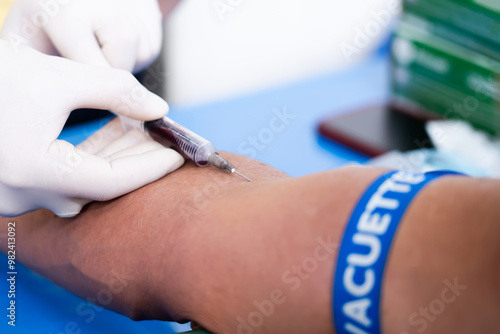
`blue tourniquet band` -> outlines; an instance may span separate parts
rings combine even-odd
[[[425,174],[418,174],[398,171],[385,174],[375,181],[364,194],[355,208],[350,220],[347,225],[339,252],[333,286],[333,318],[337,334],[380,334],[380,299],[382,282],[385,265],[394,235],[405,211],[417,193],[428,183],[442,176],[457,173],[449,172],[432,172]]]

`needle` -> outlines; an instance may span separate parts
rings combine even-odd
[[[252,180],[238,172],[238,171],[235,170],[234,172],[236,173],[250,182],[252,182]]]

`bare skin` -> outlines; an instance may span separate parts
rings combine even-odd
[[[16,221],[18,260],[83,298],[95,298],[100,291],[121,282],[125,289],[114,294],[111,302],[104,305],[134,319],[193,320],[214,333],[237,333],[242,320],[247,323],[263,301],[274,300],[274,308],[258,327],[252,328],[255,333],[334,333],[331,311],[331,286],[339,243],[346,223],[361,194],[384,170],[372,168],[350,167],[293,179],[266,165],[241,156],[223,154],[255,182],[249,183],[236,176],[230,176],[213,169],[196,167],[190,163],[159,181],[113,201],[91,204],[75,219],[61,219],[43,210],[13,219],[0,219],[1,249],[6,252],[7,222]],[[500,326],[500,289],[497,284],[500,280],[497,264],[500,253],[500,181],[452,176],[440,179],[426,187],[414,200],[401,223],[388,260],[382,295],[382,324],[384,333],[415,333],[426,324],[425,333],[497,333]],[[434,299],[441,299],[446,279],[453,284],[455,279],[462,290],[438,317],[428,310]],[[305,272],[304,260],[321,254],[314,271]],[[450,301],[454,295],[449,291],[443,295]]]

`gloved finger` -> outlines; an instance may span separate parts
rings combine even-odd
[[[7,208],[1,211],[9,217],[17,216],[43,208],[49,209],[60,217],[71,217],[77,215],[86,204],[92,201],[88,199],[79,199],[67,198],[56,192],[49,192],[45,189],[32,188],[28,197],[24,189],[6,189],[5,185],[0,184],[0,198],[2,198],[1,206]],[[35,203],[32,199],[36,199]]]
[[[25,10],[24,8],[25,4],[20,1],[16,1],[12,5],[6,18],[5,19],[1,28],[0,38],[9,41],[12,47],[16,49],[22,46],[26,46],[48,55],[55,55],[57,53],[44,30],[36,27],[36,26],[27,24],[24,15]]]
[[[156,150],[160,150],[166,147],[154,141],[150,140],[151,141],[146,141],[138,144],[126,147],[124,149],[117,151],[110,155],[104,158],[107,160],[111,161],[126,157],[131,156],[137,155]]]
[[[80,213],[84,206],[93,200],[85,199],[63,198],[50,198],[44,202],[46,203],[42,206],[48,209],[58,216],[62,218],[69,218],[74,217]]]
[[[89,23],[73,16],[71,22],[65,22],[66,20],[59,21],[58,24],[48,24],[45,28],[46,33],[60,54],[61,56],[84,64],[108,67],[110,66],[104,55]],[[75,43],[74,39],[77,37],[79,38]]]
[[[71,198],[62,197],[58,194],[50,195],[45,194],[43,197],[42,206],[50,210],[60,217],[65,218],[74,217],[80,212],[85,205],[92,201],[91,199]],[[118,159],[142,154],[148,152],[164,148],[162,145],[153,141],[149,141],[128,147],[120,151],[115,152],[113,155],[106,157],[110,161]]]
[[[137,18],[138,24],[140,31],[140,39],[134,71],[137,72],[142,70],[149,66],[159,55],[161,51],[163,32],[162,15],[157,1],[153,1],[146,11],[142,12]]]
[[[162,39],[161,34],[156,40],[154,36],[151,36],[144,34],[144,38],[141,38],[140,43],[138,49],[137,57],[133,73],[137,73],[142,71],[149,67],[153,62],[157,59],[161,52],[162,43]]]
[[[63,89],[71,96],[69,108],[72,110],[80,108],[91,108],[109,110],[121,115],[137,120],[145,121],[158,119],[166,115],[169,108],[167,103],[162,99],[148,90],[135,79],[131,73],[122,70],[90,66],[73,62],[72,64],[67,66],[66,70],[70,75],[66,74],[67,81],[65,83]]]
[[[122,69],[132,73],[135,66],[140,37],[137,27],[134,26],[134,21],[126,16],[118,16],[111,21],[107,21],[101,25],[95,28],[95,33],[101,47],[102,53],[112,67]]]
[[[97,172],[99,176],[99,183],[93,191],[95,200],[109,200],[130,192],[143,186],[159,179],[182,166],[184,160],[181,155],[174,151],[163,147],[151,151],[150,145],[145,146],[135,148],[135,150],[146,149],[145,152],[136,151],[134,155],[127,155],[110,161],[111,170],[109,174]],[[130,153],[130,151],[121,153]]]
[[[137,129],[132,129],[123,135],[117,138],[111,142],[107,145],[103,147],[99,151],[95,153],[98,157],[105,158],[110,156],[117,152],[121,151],[132,146],[140,144],[149,141],[153,140],[146,134]]]
[[[25,190],[17,187],[10,187],[6,184],[0,183],[0,198],[2,199],[0,202],[0,209],[2,213],[2,217],[16,217],[35,210],[31,205],[29,201],[30,198],[26,198]]]
[[[41,167],[48,181],[57,184],[58,192],[74,198],[83,198],[95,200],[108,200],[125,194],[157,180],[180,167],[184,162],[183,157],[173,150],[153,145],[139,145],[131,151],[118,155],[114,160],[108,160],[77,150],[69,143],[62,141],[55,141],[49,148],[47,155],[49,164]],[[58,165],[57,169],[51,168]]]
[[[94,154],[99,151],[125,134],[125,131],[119,119],[116,118],[107,123],[107,124],[97,131],[83,142],[77,146],[78,149],[90,154]]]

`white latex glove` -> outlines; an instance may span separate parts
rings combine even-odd
[[[168,106],[162,99],[146,90],[130,73],[122,70],[86,65],[58,57],[47,56],[27,47],[22,47],[15,51],[8,42],[0,40],[0,172],[0,216],[15,216],[40,208],[46,208],[63,217],[73,216],[79,213],[83,205],[93,200],[108,200],[127,193],[156,180],[180,167],[184,160],[178,153],[159,144],[138,131],[125,133],[117,126],[105,129],[77,148],[67,142],[56,139],[60,133],[71,111],[80,108],[91,108],[108,110],[138,120],[151,120],[160,118],[168,112]]]
[[[14,45],[24,44],[46,54],[53,55],[60,55],[66,58],[87,64],[100,65],[106,65],[126,70],[130,72],[143,69],[148,65],[159,55],[162,41],[162,17],[157,0],[16,0],[12,6],[2,29],[1,38],[8,40]]]

